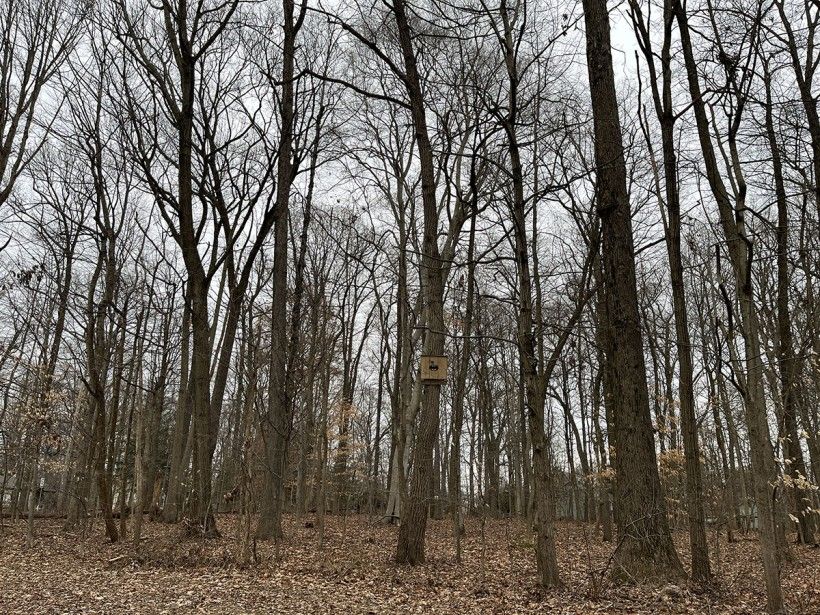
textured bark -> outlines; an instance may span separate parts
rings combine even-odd
[[[615,450],[617,524],[620,542],[615,558],[614,575],[637,580],[652,578],[678,578],[684,575],[669,530],[666,506],[659,479],[651,419],[639,315],[630,207],[626,182],[626,170],[612,62],[609,19],[605,0],[584,0],[587,48],[587,61],[593,110],[597,177],[596,193],[598,214],[601,221],[604,306],[604,353],[609,387],[612,423],[610,429]]]
[[[94,417],[92,437],[92,455],[98,496],[108,539],[112,542],[117,542],[119,535],[113,517],[111,502],[111,491],[106,468],[106,405],[104,375],[106,371],[105,364],[107,351],[104,322],[106,311],[113,294],[113,280],[106,280],[105,298],[95,306],[94,295],[100,275],[104,268],[108,269],[106,277],[112,279],[114,263],[106,268],[107,250],[100,253],[96,270],[89,288],[86,333],[85,337],[88,374],[88,388],[91,405],[90,409]]]
[[[184,466],[186,442],[187,442],[191,423],[192,406],[188,382],[189,378],[190,348],[190,311],[186,301],[184,306],[180,334],[180,380],[174,417],[174,425],[169,449],[170,463],[167,492],[163,512],[163,521],[170,523],[175,523],[179,520],[181,504],[181,485],[183,476],[187,468]]]
[[[403,60],[405,85],[408,95],[419,158],[422,192],[423,218],[423,233],[421,267],[422,287],[426,328],[423,343],[423,354],[436,356],[444,354],[443,276],[438,239],[438,209],[433,151],[428,134],[425,105],[418,71],[411,27],[409,23],[404,0],[394,0],[393,9]],[[410,486],[403,507],[396,553],[396,563],[418,564],[424,562],[424,543],[433,474],[433,449],[438,437],[441,389],[439,385],[423,385]]]
[[[272,341],[267,412],[262,420],[261,429],[265,452],[265,487],[261,496],[260,518],[256,531],[257,538],[279,538],[282,534],[281,524],[288,443],[292,424],[292,413],[290,389],[288,378],[288,330],[287,321],[289,200],[295,172],[293,157],[295,86],[294,82],[296,37],[304,20],[307,3],[302,4],[297,14],[294,0],[283,0],[282,92],[279,107],[281,127],[277,162],[276,213],[273,225],[274,245],[271,326]]]

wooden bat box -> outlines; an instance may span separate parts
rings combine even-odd
[[[447,381],[448,363],[448,358],[445,356],[421,356],[421,382],[424,384],[442,384]]]

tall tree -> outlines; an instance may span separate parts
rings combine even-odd
[[[283,0],[281,96],[279,100],[280,130],[277,158],[277,178],[273,232],[274,241],[273,256],[271,331],[272,347],[270,363],[268,410],[263,417],[261,432],[265,447],[267,489],[263,489],[261,514],[256,533],[259,538],[281,537],[281,517],[287,442],[291,422],[290,391],[287,374],[288,326],[287,320],[289,207],[296,166],[293,159],[294,149],[295,77],[297,36],[304,22],[307,9],[307,0],[298,5],[292,0]]]
[[[422,351],[424,355],[440,356],[444,354],[445,323],[444,318],[444,283],[438,238],[439,214],[434,156],[427,125],[427,113],[416,56],[417,51],[413,42],[414,34],[409,20],[407,6],[404,0],[395,0],[392,6],[403,62],[402,79],[406,88],[418,151],[421,180],[421,191],[423,211],[423,234],[421,268],[425,330]],[[433,448],[438,437],[441,391],[439,384],[425,384],[422,390],[421,409],[410,486],[399,532],[396,554],[396,562],[414,564],[424,562],[424,549],[428,510],[427,504],[431,491],[433,463]]]
[[[658,197],[666,211],[663,221],[665,226],[667,253],[669,263],[675,327],[676,347],[679,365],[678,374],[678,386],[684,449],[686,461],[686,496],[692,563],[692,579],[698,582],[710,583],[711,573],[706,535],[698,425],[695,411],[694,374],[692,346],[690,339],[681,248],[681,205],[675,137],[675,125],[677,117],[672,98],[672,38],[674,19],[672,0],[663,0],[663,34],[660,56],[660,88],[658,84],[658,71],[655,64],[656,53],[650,32],[651,21],[645,20],[639,2],[630,0],[632,19],[636,33],[649,73],[652,98],[657,118],[661,128],[661,136],[665,191],[663,196],[658,192]],[[648,142],[652,138],[647,134]]]
[[[813,544],[816,521],[811,506],[810,494],[806,488],[808,475],[802,449],[798,426],[798,406],[801,402],[799,388],[799,361],[795,354],[790,294],[789,249],[789,222],[788,199],[784,176],[780,144],[777,137],[774,120],[774,106],[772,96],[772,75],[769,59],[763,57],[762,62],[765,97],[763,102],[765,131],[771,156],[772,170],[777,211],[777,283],[776,298],[778,341],[777,349],[780,379],[780,392],[785,432],[784,449],[785,471],[791,480],[790,489],[793,509],[798,521],[798,539],[805,544]]]
[[[745,359],[743,395],[747,426],[749,431],[754,487],[760,526],[761,548],[767,592],[767,607],[769,612],[778,613],[784,610],[778,559],[777,526],[772,488],[776,475],[766,407],[758,316],[752,281],[753,244],[747,233],[746,189],[736,145],[736,138],[744,110],[751,72],[747,70],[753,61],[753,54],[749,53],[744,60],[744,71],[738,71],[738,63],[721,48],[719,56],[725,67],[727,86],[737,98],[730,120],[728,139],[733,143],[729,168],[734,174],[733,186],[738,186],[733,203],[719,169],[692,44],[687,7],[681,0],[675,0],[674,9],[679,27],[688,83],[707,179],[718,208],[719,219],[734,275],[735,285],[740,307]],[[751,39],[757,36],[761,20],[759,12],[752,20]]]
[[[616,553],[617,574],[634,579],[682,577],[683,570],[672,540],[667,518],[667,511],[659,476],[652,429],[638,302],[630,204],[626,180],[627,176],[612,60],[609,16],[605,0],[584,0],[588,70],[594,123],[596,175],[596,205],[601,224],[601,257],[603,269],[604,315],[604,352],[606,375],[606,401],[612,421],[610,428],[614,445],[614,465],[616,472],[616,514],[620,545]]]

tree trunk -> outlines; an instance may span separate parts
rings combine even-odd
[[[259,523],[255,532],[258,539],[280,538],[282,534],[281,524],[288,443],[292,422],[292,412],[288,378],[288,357],[287,296],[289,201],[294,175],[293,151],[296,37],[303,21],[307,3],[302,6],[296,15],[294,0],[283,0],[282,92],[279,107],[281,125],[277,164],[276,213],[274,224],[273,302],[271,317],[271,332],[272,342],[270,366],[268,410],[262,421],[261,429],[265,450],[265,488],[262,494]]]
[[[676,119],[672,97],[672,62],[671,49],[674,18],[672,0],[664,0],[663,11],[664,34],[660,58],[662,90],[658,88],[654,54],[648,27],[644,21],[640,7],[635,0],[631,0],[633,19],[643,41],[643,49],[650,72],[652,93],[655,109],[661,128],[666,209],[666,242],[670,271],[677,353],[679,365],[678,378],[682,435],[685,457],[686,487],[686,500],[692,561],[692,579],[699,583],[710,583],[711,573],[706,535],[702,482],[693,379],[693,358],[689,330],[681,249],[681,206],[674,130]],[[674,427],[672,397],[668,394],[669,416],[673,437]],[[671,370],[667,370],[667,386],[671,389]]]
[[[768,59],[763,62],[766,98],[765,111],[766,134],[771,154],[778,216],[777,233],[777,318],[779,343],[777,349],[780,372],[780,389],[783,413],[785,474],[790,478],[790,503],[798,528],[798,540],[805,544],[814,544],[815,515],[812,509],[810,495],[806,488],[808,476],[797,425],[797,406],[801,402],[798,391],[799,366],[794,351],[789,291],[789,276],[788,253],[789,247],[788,204],[780,151],[775,132],[772,106],[771,87]]]
[[[456,562],[461,563],[461,539],[464,529],[461,511],[461,440],[464,418],[464,398],[466,394],[466,384],[472,350],[473,308],[475,289],[475,235],[476,209],[473,207],[468,243],[467,258],[466,293],[463,322],[463,339],[460,360],[454,388],[448,480],[448,486],[453,533],[456,555]],[[471,172],[471,180],[475,173],[473,164]],[[473,198],[477,196],[473,191]]]
[[[680,0],[673,0],[679,28],[690,93],[709,184],[718,206],[720,220],[733,268],[741,315],[746,363],[744,402],[750,446],[765,581],[767,590],[767,610],[771,613],[782,613],[785,608],[781,589],[777,537],[777,525],[774,515],[774,500],[770,485],[776,480],[776,475],[766,409],[757,315],[751,282],[752,244],[745,234],[743,192],[737,208],[733,206],[719,172],[709,129],[709,123],[698,79],[698,71],[693,52],[686,11]],[[739,109],[736,115],[738,121],[743,109]]]
[[[630,206],[626,182],[626,170],[611,54],[610,29],[606,0],[584,0],[587,48],[587,61],[593,110],[597,175],[596,197],[598,214],[601,219],[604,305],[605,309],[604,348],[610,388],[613,425],[611,429],[615,451],[617,521],[621,541],[615,557],[614,576],[636,580],[659,578],[679,578],[684,575],[669,530],[665,500],[660,484],[653,436],[639,315]]]
[[[413,35],[406,11],[404,0],[394,0],[393,9],[405,71],[405,83],[409,99],[420,163],[424,220],[421,266],[422,287],[424,295],[424,312],[426,327],[423,344],[423,354],[437,356],[444,354],[444,339],[445,329],[443,303],[443,283],[438,240],[438,207],[433,152],[427,129],[426,112],[412,39]],[[418,564],[424,562],[424,544],[432,482],[433,449],[438,437],[440,399],[441,395],[440,384],[423,385],[420,412],[410,487],[403,508],[396,553],[396,563]]]
[[[190,336],[190,311],[189,306],[186,301],[183,307],[182,324],[180,332],[180,381],[175,411],[174,425],[169,453],[170,463],[167,492],[163,512],[163,522],[174,523],[179,520],[181,503],[181,482],[186,469],[184,465],[186,445],[190,428],[192,408],[189,386]]]

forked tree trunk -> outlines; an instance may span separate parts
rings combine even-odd
[[[673,107],[672,90],[672,29],[674,22],[672,0],[663,0],[663,42],[660,56],[662,89],[658,87],[658,78],[649,27],[636,0],[630,0],[635,27],[643,43],[642,47],[650,73],[652,97],[661,130],[666,210],[666,242],[670,271],[677,353],[679,362],[678,381],[682,435],[685,457],[686,489],[686,503],[688,518],[693,580],[700,583],[710,583],[711,572],[706,534],[699,444],[698,440],[693,377],[693,356],[690,336],[684,284],[681,248],[681,209],[675,138],[676,115]],[[671,379],[667,377],[668,387]]]
[[[784,442],[785,471],[791,482],[789,486],[790,506],[797,521],[798,540],[806,545],[814,543],[815,521],[810,492],[806,489],[808,475],[797,424],[798,406],[801,401],[798,390],[799,364],[794,352],[789,291],[789,252],[788,203],[779,144],[775,132],[771,92],[771,79],[767,58],[764,62],[764,73],[766,99],[765,110],[765,124],[768,143],[772,158],[772,166],[778,215],[777,234],[777,289],[778,359],[780,371],[780,388],[783,412]]]
[[[746,361],[745,372],[744,405],[749,436],[753,479],[761,542],[761,550],[767,594],[767,609],[769,613],[781,613],[785,610],[780,579],[777,531],[774,501],[771,485],[776,479],[773,451],[769,431],[760,347],[758,318],[753,293],[751,271],[752,244],[745,232],[745,194],[741,193],[737,208],[732,203],[720,173],[711,139],[709,123],[698,77],[698,70],[693,51],[686,10],[680,0],[674,0],[674,7],[680,32],[682,48],[696,123],[708,181],[719,210],[720,223],[730,256],[739,303]],[[743,101],[739,101],[740,108],[736,110],[735,126],[741,117]]]

